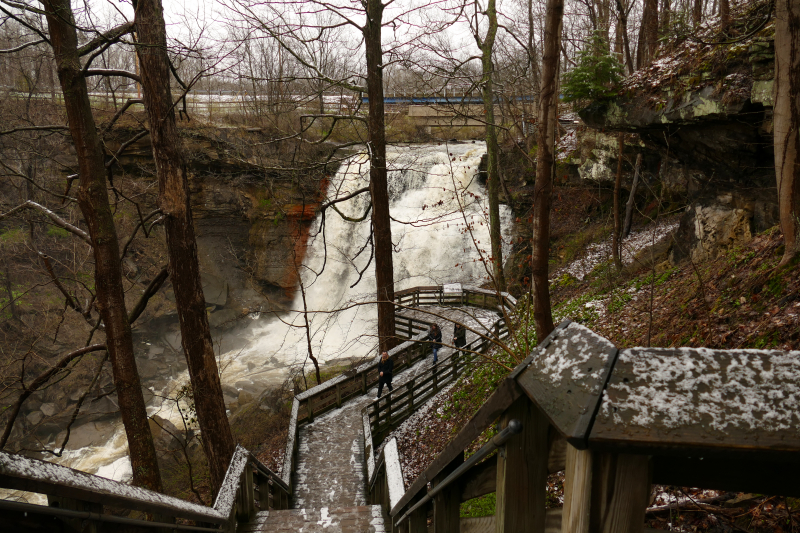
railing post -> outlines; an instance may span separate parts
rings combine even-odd
[[[428,533],[427,522],[428,505],[424,505],[412,513],[407,521],[408,525],[408,533]]]
[[[362,394],[367,394],[367,371],[365,371],[361,373],[362,388]]]
[[[453,483],[444,489],[433,498],[434,511],[433,526],[434,533],[459,533],[460,529],[460,510],[461,496],[460,492],[461,486],[457,483]],[[459,466],[464,460],[463,450],[434,480],[434,486],[443,480]],[[528,528],[524,528],[517,531],[528,531]]]
[[[337,408],[341,408],[342,403],[341,394],[341,386],[340,388],[341,383],[337,381],[336,386],[336,400]]]
[[[313,397],[309,396],[307,400],[307,402],[308,422],[311,423],[313,422],[313,406],[312,401]]]
[[[569,533],[589,533],[591,501],[592,467],[592,450],[579,450],[567,443],[566,460],[566,466],[564,486],[564,502],[562,518],[562,531]]]
[[[236,500],[236,520],[239,522],[245,522],[250,520],[255,514],[255,496],[253,480],[253,471],[252,466],[248,463],[241,475],[239,487]]]
[[[458,376],[459,354],[460,353],[458,349],[456,349],[451,357],[453,366],[453,375],[454,381]]]
[[[435,365],[432,366],[433,378],[433,385],[434,391],[438,391],[438,367]]]
[[[522,433],[507,442],[503,451],[498,455],[497,468],[495,526],[496,533],[515,533],[521,531],[544,531],[545,519],[546,484],[548,472],[549,440],[550,427],[546,416],[525,396],[521,396],[501,416],[501,427],[505,427],[511,419],[518,419],[522,424]]]
[[[591,500],[594,505],[590,510],[589,521],[597,526],[597,531],[604,533],[643,532],[644,522],[650,489],[650,472],[648,456],[639,455],[604,453],[594,453],[592,459]]]
[[[411,378],[407,383],[407,387],[409,396],[409,413],[413,412],[414,408],[414,397],[415,387],[414,389],[415,379]]]

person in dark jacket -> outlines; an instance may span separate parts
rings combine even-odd
[[[390,393],[393,391],[392,383],[393,361],[389,356],[387,351],[381,354],[381,359],[378,364],[379,381],[377,398],[381,397],[384,385],[387,386]]]
[[[453,343],[456,348],[461,348],[466,345],[466,329],[463,325],[455,323],[454,327],[453,336]]]
[[[432,324],[428,334],[426,338],[432,341],[433,359],[433,363],[436,364],[438,357],[438,352],[442,345],[442,332],[436,324]]]

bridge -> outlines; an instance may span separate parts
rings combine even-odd
[[[578,323],[564,321],[507,376],[472,418],[420,475],[406,485],[396,440],[388,435],[453,380],[495,343],[509,340],[507,317],[513,317],[516,301],[509,295],[473,287],[417,287],[397,293],[397,335],[405,341],[390,352],[396,363],[394,393],[376,401],[377,359],[295,396],[282,472],[272,472],[239,447],[213,507],[202,506],[41,461],[0,453],[0,487],[48,494],[48,507],[0,500],[4,524],[39,524],[99,532],[122,526],[131,531],[222,531],[226,532],[301,531],[448,533],[461,531],[607,533],[642,532],[651,482],[800,497],[800,353],[769,350],[733,350],[640,348],[622,349]],[[431,365],[425,333],[432,319],[465,321],[471,330],[464,352],[443,348],[439,365]],[[478,524],[459,518],[460,502],[496,492],[496,514]],[[545,509],[545,484],[548,473],[566,470],[564,509]],[[465,459],[465,451],[491,425],[499,430],[478,452]],[[110,513],[110,507],[133,511],[127,517]]]

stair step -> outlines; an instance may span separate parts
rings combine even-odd
[[[333,533],[383,533],[387,531],[385,527],[381,507],[377,505],[330,509],[326,507],[315,509],[297,509],[270,511],[267,518],[260,525],[261,529],[247,529],[242,531],[254,532],[259,531],[267,532],[295,532],[312,533],[316,532]]]

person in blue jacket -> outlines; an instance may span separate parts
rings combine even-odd
[[[442,332],[436,324],[432,324],[430,329],[426,338],[432,341],[433,359],[433,363],[436,364],[438,357],[438,352],[442,345]]]

